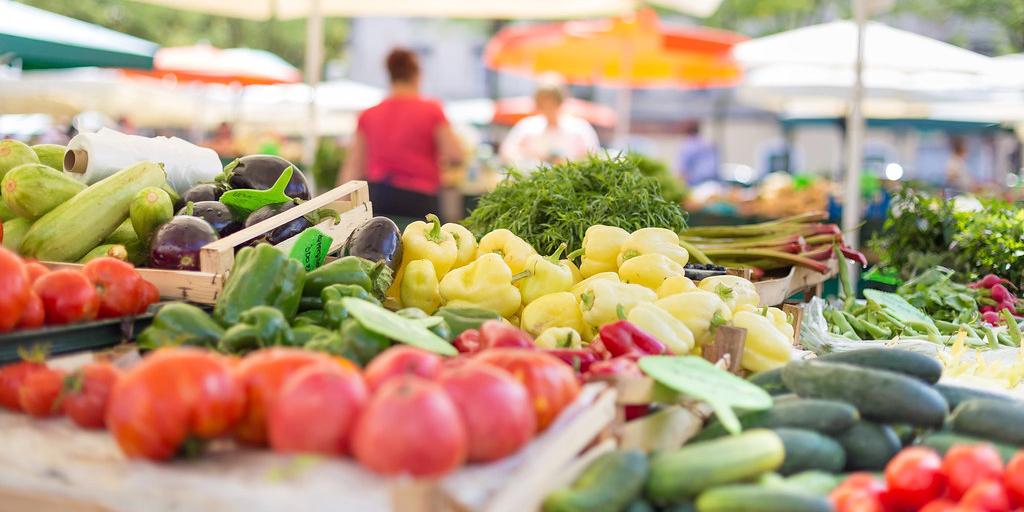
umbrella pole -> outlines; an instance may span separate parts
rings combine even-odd
[[[317,147],[318,132],[317,128],[316,87],[319,82],[323,59],[323,18],[321,10],[321,0],[309,0],[309,14],[307,19],[305,65],[305,78],[309,88],[307,126],[304,134],[302,160],[303,164],[308,171],[312,171]]]
[[[859,245],[859,226],[861,219],[861,203],[860,177],[863,161],[863,140],[865,125],[862,113],[863,85],[863,66],[867,12],[866,0],[852,0],[854,16],[857,27],[857,52],[854,67],[854,78],[847,121],[846,143],[847,153],[847,165],[844,190],[844,199],[842,213],[842,228],[850,245],[857,249]],[[855,267],[853,276],[858,275]],[[858,283],[855,278],[852,283]]]
[[[628,145],[628,139],[631,127],[631,117],[632,89],[625,85],[618,90],[616,105],[616,112],[617,118],[614,131],[613,142],[618,150],[626,150]]]

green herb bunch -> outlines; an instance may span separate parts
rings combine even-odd
[[[595,224],[617,226],[629,231],[645,227],[663,227],[679,232],[686,228],[686,215],[677,202],[667,200],[661,193],[661,186],[657,178],[647,176],[640,172],[635,155],[620,156],[592,156],[587,159],[539,168],[528,176],[513,172],[490,193],[482,197],[477,207],[463,223],[479,237],[496,229],[508,229],[530,243],[541,254],[553,254],[561,243],[566,243],[571,250],[580,248],[586,229]]]

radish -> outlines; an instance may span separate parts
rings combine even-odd
[[[1006,287],[1001,284],[995,284],[990,288],[991,292],[991,298],[998,303],[1002,304],[1008,302],[1012,303],[1015,299],[1013,295],[1009,291]]]
[[[1000,314],[993,311],[988,311],[982,314],[982,320],[986,323],[990,325],[998,325],[1001,319]]]
[[[1001,278],[994,274],[988,274],[981,279],[968,285],[973,288],[983,288],[990,289],[1002,283],[1009,283],[1009,280]]]
[[[979,311],[983,314],[993,312],[997,311],[996,310],[995,306],[989,305],[984,305],[979,308]]]

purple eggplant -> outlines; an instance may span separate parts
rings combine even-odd
[[[307,228],[313,226],[312,222],[303,215],[256,238],[251,241],[252,246],[263,242],[275,245],[300,233]],[[247,228],[290,209],[297,205],[293,202],[287,202],[272,205],[268,205],[258,209],[247,217],[244,226]]]
[[[271,155],[249,155],[237,159],[226,166],[224,171],[227,182],[232,189],[246,189],[265,190],[271,188],[286,168],[292,165],[295,169],[284,192],[286,196],[296,199],[308,200],[311,196],[308,183],[303,173],[295,166],[288,161],[280,157]]]
[[[202,183],[194,186],[187,190],[180,199],[184,203],[190,202],[195,203],[218,200],[225,190],[225,187],[212,183]]]
[[[199,270],[199,254],[202,247],[218,239],[217,233],[208,222],[199,217],[182,215],[174,217],[160,226],[155,232],[150,245],[150,265],[156,268],[186,270]]]
[[[343,254],[357,256],[375,262],[382,261],[394,271],[397,271],[402,259],[402,250],[401,232],[393,221],[386,217],[374,217],[356,228],[347,239],[343,247]]]
[[[242,226],[242,222],[236,220],[234,216],[228,207],[218,201],[200,201],[191,204],[191,209],[188,204],[179,210],[176,215],[190,215],[198,217],[208,222],[218,234],[218,236],[223,237],[238,231]]]

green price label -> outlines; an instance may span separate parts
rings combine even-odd
[[[333,239],[314,226],[303,231],[298,237],[295,244],[291,249],[289,256],[301,262],[307,271],[311,271],[317,268],[323,264],[329,251]]]

